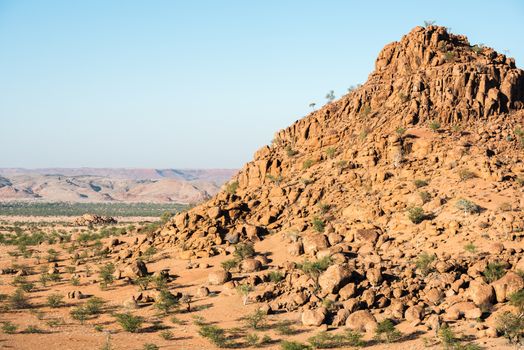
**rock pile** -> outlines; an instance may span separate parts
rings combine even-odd
[[[112,217],[108,216],[102,216],[94,214],[85,214],[80,217],[79,217],[74,220],[74,224],[80,226],[101,225],[117,224],[117,220]]]

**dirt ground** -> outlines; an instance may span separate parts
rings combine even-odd
[[[209,272],[219,268],[225,256],[198,259],[199,267],[187,269],[188,261],[173,258],[170,251],[157,252],[146,265],[150,273],[168,269],[170,274],[177,277],[167,286],[171,292],[180,292],[194,295],[197,287],[208,285],[212,294],[203,298],[193,297],[192,309],[190,313],[180,309],[167,316],[161,315],[150,305],[142,305],[132,313],[144,317],[145,322],[138,333],[125,332],[117,323],[111,313],[125,311],[123,303],[139,293],[138,287],[118,279],[106,289],[101,289],[98,280],[98,268],[111,259],[86,258],[84,263],[77,265],[75,273],[80,276],[80,286],[71,285],[71,275],[64,267],[73,265],[70,254],[64,250],[72,243],[43,244],[31,247],[33,257],[11,256],[16,247],[4,244],[0,248],[0,269],[27,265],[31,271],[26,280],[35,284],[34,291],[27,293],[31,307],[19,310],[3,309],[0,318],[0,322],[12,322],[18,326],[16,334],[0,334],[0,349],[103,349],[109,338],[112,349],[143,349],[145,344],[155,344],[161,349],[192,349],[215,348],[207,340],[199,336],[195,320],[200,317],[207,322],[229,330],[234,329],[238,337],[235,348],[247,347],[242,337],[255,331],[248,330],[242,317],[252,313],[260,306],[256,303],[243,304],[241,296],[235,291],[227,290],[221,286],[209,286],[207,280]],[[280,349],[280,340],[295,340],[303,342],[319,332],[321,328],[301,326],[299,312],[267,316],[267,327],[255,332],[260,336],[267,335],[272,339],[267,344],[255,346],[266,349]],[[54,309],[45,304],[49,294],[57,293],[65,296],[73,290],[80,290],[84,295],[99,297],[106,301],[103,313],[82,323],[71,318],[70,310],[89,299],[64,299],[65,305]],[[364,336],[369,349],[415,349],[442,348],[433,341],[432,333],[423,327],[413,327],[406,322],[397,326],[404,336],[401,342],[390,344],[375,344],[370,333]],[[268,253],[270,260],[269,267],[280,265],[289,259],[281,236],[276,234],[254,245],[257,252]],[[43,258],[51,247],[59,252],[57,263],[61,278],[59,282],[50,282],[44,287],[39,281],[40,269],[47,269],[50,264],[42,258],[38,261],[34,257],[39,254]],[[15,276],[3,273],[0,277],[0,293],[9,295],[17,288],[12,285]],[[501,338],[475,340],[484,348],[509,348]],[[290,321],[295,334],[289,335],[279,334],[276,326],[284,321]],[[121,241],[132,242],[143,235],[135,233],[127,233],[118,237]],[[466,335],[475,329],[474,322],[460,324],[460,332]],[[167,341],[159,335],[165,330],[172,332],[173,338]],[[41,333],[29,333],[25,330],[30,326],[36,326]],[[90,246],[80,247],[75,251],[90,250]],[[90,276],[85,275],[88,264],[92,271]],[[106,245],[113,238],[106,238],[101,241]],[[175,324],[171,319],[174,315],[177,319]],[[67,225],[67,230],[74,229]]]

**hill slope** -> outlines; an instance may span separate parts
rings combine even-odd
[[[217,192],[222,184],[234,174],[235,170],[216,170],[136,169],[57,168],[41,169],[28,169],[6,168],[0,170],[0,201],[29,200],[36,200],[48,202],[108,202],[117,201],[121,202],[194,203],[201,202]]]
[[[179,253],[179,257],[189,259],[230,254],[238,241],[254,241],[259,263],[246,258],[238,268],[244,273],[223,286],[226,291],[240,284],[250,284],[254,290],[250,295],[253,301],[266,302],[270,310],[301,311],[303,324],[309,325],[328,324],[366,330],[374,328],[375,322],[388,318],[436,329],[441,321],[455,322],[460,318],[487,318],[477,336],[494,335],[495,316],[507,308],[509,294],[524,288],[524,281],[517,271],[524,270],[523,250],[524,222],[524,130],[524,74],[511,59],[488,48],[470,45],[465,37],[448,33],[444,27],[431,26],[426,28],[417,27],[399,41],[386,45],[376,60],[375,69],[365,84],[338,100],[330,103],[276,134],[272,145],[262,147],[223,190],[207,202],[177,216],[134,248],[134,259],[150,244]],[[256,272],[264,266],[278,270],[284,278],[280,282],[270,281],[267,272]],[[323,262],[315,265],[306,263],[317,259]],[[330,308],[326,309],[326,299],[332,300]]]

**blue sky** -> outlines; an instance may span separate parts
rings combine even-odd
[[[166,1],[100,0],[80,1],[0,0],[0,167],[80,167],[235,168],[250,160],[254,151],[271,140],[275,132],[305,115],[310,102],[325,103],[324,95],[332,88],[339,97],[348,87],[365,81],[381,48],[428,19],[449,27],[453,32],[467,35],[472,43],[483,43],[516,58],[518,66],[523,67],[524,1],[496,1],[369,1],[303,0],[227,1]]]

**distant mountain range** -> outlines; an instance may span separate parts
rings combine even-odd
[[[222,185],[236,173],[236,169],[185,169],[97,168],[47,168],[35,169],[13,168],[0,168],[0,201],[30,201],[34,200],[46,202],[104,202],[117,201],[121,202],[194,203],[207,199],[218,191]]]

